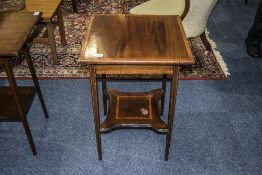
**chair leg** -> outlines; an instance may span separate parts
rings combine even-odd
[[[25,49],[25,55],[28,66],[31,73],[32,77],[36,90],[39,99],[44,113],[46,118],[49,118],[45,103],[43,97],[39,84],[35,71],[30,55],[29,49],[27,46]]]
[[[167,76],[165,73],[162,78],[162,86],[163,94],[161,98],[161,109],[160,114],[163,115],[164,109],[165,100],[166,88]]]
[[[245,0],[245,4],[249,3],[248,2],[248,0]]]
[[[51,50],[51,52],[53,64],[58,64],[58,61],[57,52],[55,39],[54,32],[54,24],[52,22],[48,22],[47,24],[46,22],[48,34],[48,40]]]
[[[207,50],[212,51],[212,48],[206,36],[205,31],[200,35],[200,37]]]
[[[8,80],[10,84],[11,91],[14,97],[15,102],[19,113],[19,115],[23,124],[24,128],[25,131],[31,148],[33,155],[36,155],[37,153],[33,139],[29,126],[29,125],[24,112],[22,108],[22,106],[18,95],[17,86],[13,72],[11,63],[9,61],[5,61],[5,68],[8,79]]]
[[[61,38],[61,44],[62,46],[66,46],[67,43],[66,42],[65,30],[64,25],[63,19],[61,11],[61,6],[60,4],[57,10],[57,20],[59,28],[59,30]]]

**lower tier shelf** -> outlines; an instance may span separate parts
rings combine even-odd
[[[0,87],[0,121],[21,121],[17,107],[15,102],[14,97],[11,91],[10,87]],[[17,87],[18,94],[22,107],[24,113],[26,116],[28,112],[34,99],[36,92],[34,87]]]
[[[162,97],[163,93],[162,89],[158,89],[148,92],[122,92],[112,89],[107,89],[106,93],[109,100],[109,111],[107,117],[100,127],[100,131],[103,133],[109,132],[115,129],[120,128],[149,128],[161,133],[167,133],[167,124],[162,120],[160,116],[159,105],[159,101]]]

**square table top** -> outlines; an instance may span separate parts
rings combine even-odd
[[[19,52],[22,48],[33,29],[36,23],[40,20],[42,13],[26,12],[2,12],[0,15],[0,57],[8,57],[6,56],[13,57],[18,56]]]
[[[105,64],[112,65],[116,64],[151,65],[172,65],[193,64],[194,62],[193,56],[179,16],[144,15],[116,14],[99,14],[92,16],[82,48],[78,62],[81,64]]]
[[[61,0],[26,0],[25,7],[23,10],[23,11],[32,12],[38,11],[43,13],[42,18],[44,19],[41,21],[46,22],[51,22],[51,20],[55,13],[57,9],[60,4]]]

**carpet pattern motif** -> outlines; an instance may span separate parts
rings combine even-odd
[[[89,21],[91,15],[95,13],[121,13],[121,6],[120,1],[112,0],[101,0],[88,4],[85,0],[78,3],[78,8],[79,13],[71,13],[71,1],[65,1],[62,6],[65,29],[66,30],[67,46],[61,46],[58,28],[55,32],[59,65],[52,65],[51,54],[50,49],[47,44],[33,44],[30,50],[32,59],[35,66],[36,72],[39,79],[52,79],[75,78],[89,78],[89,72],[85,69],[77,64],[77,60],[80,52],[82,43]],[[206,50],[206,49],[200,37],[190,38],[190,43],[196,63],[195,65],[183,67],[180,72],[180,79],[226,79],[226,74],[221,67],[214,52]],[[14,73],[17,78],[25,79],[31,77],[25,60],[22,55],[14,60]],[[130,1],[127,5],[128,9],[142,2],[141,0],[139,1]],[[6,77],[5,72],[1,70],[0,77],[2,78]]]

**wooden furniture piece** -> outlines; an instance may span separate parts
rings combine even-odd
[[[107,15],[96,15],[92,17],[79,58],[79,63],[85,65],[89,65],[91,90],[93,108],[96,136],[97,147],[99,160],[102,160],[101,134],[116,128],[127,127],[140,127],[151,128],[158,132],[167,134],[164,159],[168,161],[169,149],[171,140],[177,90],[179,69],[179,65],[194,64],[193,56],[182,26],[181,21],[179,16],[144,15],[123,15],[109,14]],[[159,100],[164,98],[165,87],[145,93],[139,92],[140,93],[121,92],[106,88],[106,82],[103,78],[103,93],[108,98],[103,97],[104,107],[108,106],[105,101],[109,99],[109,111],[106,120],[100,125],[100,118],[98,97],[97,80],[101,74],[104,79],[107,75],[120,75],[124,76],[127,75],[163,75],[165,78],[167,74],[171,76],[171,81],[169,110],[167,123],[160,118],[159,104]]]
[[[55,25],[56,24],[53,20],[54,16],[57,16],[57,22],[59,29],[59,30],[61,37],[61,43],[64,47],[66,45],[66,41],[64,25],[62,16],[61,11],[61,5],[60,7],[61,0],[26,0],[26,6],[24,10],[22,11],[33,12],[41,12],[43,13],[41,23],[45,25],[47,30],[46,31],[47,33],[43,35],[43,37],[36,38],[35,37],[34,42],[40,42],[49,43],[51,49],[51,53],[53,62],[53,64],[58,64],[58,60],[57,53],[55,37],[54,33]]]
[[[27,136],[33,153],[35,156],[37,153],[26,117],[32,103],[34,99],[35,94],[37,93],[43,110],[46,118],[48,118],[48,114],[35,72],[30,56],[29,49],[26,45],[27,39],[36,24],[41,18],[41,13],[36,14],[29,12],[8,12],[4,13],[0,13],[0,36],[1,40],[0,45],[0,63],[5,69],[10,86],[8,87],[0,87],[0,121],[4,122],[7,121],[20,121],[22,122]],[[16,82],[12,68],[12,58],[19,55],[20,51],[24,51],[27,63],[33,78],[34,87],[18,87]]]

